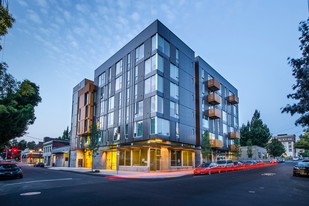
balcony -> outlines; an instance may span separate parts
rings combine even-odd
[[[236,145],[232,144],[234,145],[230,145],[229,148],[229,150],[232,152],[236,152]]]
[[[208,111],[208,117],[212,119],[217,119],[221,118],[221,110],[214,108],[209,110]]]
[[[240,138],[240,133],[238,132],[229,132],[228,135],[229,138],[233,139]]]
[[[239,98],[235,95],[230,95],[232,96],[228,96],[228,103],[233,104],[238,104],[239,102]]]
[[[212,80],[208,80],[207,83],[208,89],[213,92],[219,90],[220,88],[220,83],[215,79],[210,79]]]
[[[208,140],[210,141],[211,147],[212,148],[222,148],[222,141],[221,140],[213,139]]]
[[[208,96],[208,103],[214,105],[220,104],[221,102],[221,98],[218,94],[214,93],[210,94]]]

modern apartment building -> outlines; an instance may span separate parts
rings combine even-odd
[[[294,157],[299,156],[296,153],[296,149],[294,148],[296,135],[294,134],[290,135],[286,134],[278,134],[277,136],[273,136],[272,139],[276,139],[280,141],[284,146],[285,150],[284,156],[287,157]]]
[[[88,92],[94,95],[94,117],[100,131],[100,141],[99,155],[93,160],[96,168],[142,171],[172,170],[182,168],[192,168],[201,161],[201,133],[205,130],[209,130],[214,147],[214,155],[218,154],[231,155],[230,151],[233,144],[233,138],[238,138],[238,101],[237,90],[205,62],[199,57],[195,58],[195,52],[160,22],[156,20],[104,63],[95,70],[94,81],[95,88]],[[85,85],[85,81],[74,87],[73,95],[71,146],[71,166],[78,166],[89,167],[85,163],[87,156],[87,144],[81,144],[87,142],[89,132],[79,132],[81,130],[90,129],[91,123],[84,123],[83,129],[79,125],[83,116],[79,107],[85,101],[80,92]],[[214,95],[219,104],[209,100],[204,101],[206,95]],[[207,86],[207,79],[214,80],[218,89]],[[206,120],[209,125],[204,125]],[[214,114],[210,112],[214,108]]]

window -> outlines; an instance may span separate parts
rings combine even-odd
[[[158,36],[158,49],[163,52],[163,53],[169,57],[170,55],[170,46],[168,42],[163,38],[160,36]]]
[[[139,81],[138,80],[138,66],[136,66],[135,69],[135,82]]]
[[[138,102],[136,103],[135,112],[135,117],[138,117],[143,116],[143,101]]]
[[[178,99],[179,97],[179,92],[178,85],[175,84],[171,82],[170,85],[170,96],[174,98],[174,99]]]
[[[89,116],[88,117],[89,113],[89,106],[88,104],[85,108],[85,117],[88,118]]]
[[[113,109],[114,109],[114,96],[113,96],[109,98],[109,111]]]
[[[170,122],[167,120],[156,117],[151,119],[151,126],[150,128],[151,134],[158,134],[168,136],[170,135]]]
[[[181,159],[182,161],[181,155],[181,151],[171,150],[171,166],[181,166]]]
[[[153,92],[157,90],[158,91],[163,92],[163,78],[161,76],[157,75],[154,75],[145,80],[145,94],[147,94]]]
[[[134,93],[134,97],[136,101],[138,94],[138,86],[139,85],[135,84]]]
[[[110,127],[114,125],[114,113],[112,112],[108,114],[108,127]]]
[[[118,125],[121,125],[122,115],[122,110],[120,107],[118,114]]]
[[[179,64],[179,51],[180,50],[176,49],[176,64]]]
[[[101,87],[105,85],[105,74],[107,73],[103,72],[100,76],[99,74],[98,80],[99,79],[98,85],[100,86],[98,87]]]
[[[113,95],[112,94],[112,84],[110,82],[108,87],[109,91],[109,96]]]
[[[127,56],[127,68],[130,69],[131,67],[131,56],[130,52]]]
[[[99,127],[102,131],[103,128],[104,116],[100,116],[99,121],[100,127]]]
[[[122,87],[122,76],[119,76],[116,80],[115,91],[119,91]]]
[[[129,104],[130,100],[130,88],[127,89],[126,98],[127,104]]]
[[[124,166],[131,166],[131,152],[130,150],[126,150],[124,151],[119,151],[119,165]]]
[[[141,137],[143,134],[143,122],[141,121],[137,121],[139,122],[135,122],[134,129],[134,137]]]
[[[176,122],[176,138],[179,138],[179,124],[180,123]]]
[[[203,127],[208,129],[209,128],[209,124],[208,117],[205,115],[203,115],[202,120],[202,125]]]
[[[224,123],[227,123],[227,113],[224,111],[222,111],[222,119]]]
[[[120,140],[120,127],[115,127],[114,130],[114,135],[113,133],[114,139],[114,141],[116,141]]]
[[[156,54],[154,55],[145,61],[145,75],[149,74],[149,73],[158,69],[159,71],[163,72],[163,59],[160,55]]]
[[[121,73],[122,73],[122,60],[120,60],[120,61],[116,63],[116,76]]]
[[[128,139],[128,124],[126,124],[125,127],[125,132],[124,130],[125,135],[125,139]]]
[[[153,52],[156,48],[157,50],[157,39],[158,35],[157,34],[153,36],[152,37],[152,50]]]
[[[104,114],[105,110],[105,102],[102,98],[100,101],[100,113],[101,115]]]
[[[89,103],[89,93],[88,92],[84,94],[85,98],[84,96],[84,105],[90,104]]]
[[[192,166],[192,152],[188,151],[183,151],[183,166]]]
[[[144,58],[144,44],[140,45],[137,49],[136,47],[136,62],[137,62],[143,58]]]
[[[173,79],[178,81],[179,77],[179,68],[176,66],[172,64],[170,64],[170,77],[173,78]]]
[[[148,152],[148,148],[143,148],[141,149],[134,149],[133,152],[133,166],[147,166]]]
[[[157,96],[152,96],[151,99],[151,113],[156,112],[163,113],[163,99],[162,97],[155,95]]]
[[[179,115],[178,110],[179,112],[178,107],[178,103],[172,102],[171,100],[170,105],[170,116],[175,118],[179,118]]]
[[[126,109],[126,122],[130,121],[129,120],[130,108],[130,107],[131,106],[127,106]]]
[[[109,70],[109,83],[111,81],[112,71],[110,67]]]
[[[130,84],[131,78],[130,74],[131,76],[131,71],[130,69],[127,73],[127,86],[131,85]]]
[[[227,134],[228,133],[227,129],[228,131],[228,127],[227,124],[223,124],[223,134]]]

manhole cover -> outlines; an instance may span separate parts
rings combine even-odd
[[[20,194],[22,196],[26,196],[37,195],[41,194],[41,192],[29,192]]]

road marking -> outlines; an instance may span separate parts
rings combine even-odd
[[[260,187],[260,189],[264,189],[264,187]]]
[[[61,181],[71,180],[74,178],[63,178],[61,179],[57,179],[41,180],[32,181],[24,182],[14,183],[3,185],[6,186],[16,185],[25,184],[35,183],[46,182]]]
[[[23,196],[26,196],[37,195],[41,194],[41,192],[30,192],[26,193],[22,193],[19,195]]]
[[[264,173],[260,175],[264,176],[273,176],[277,174],[275,173]]]
[[[255,194],[255,191],[248,191],[249,193],[254,194]]]

